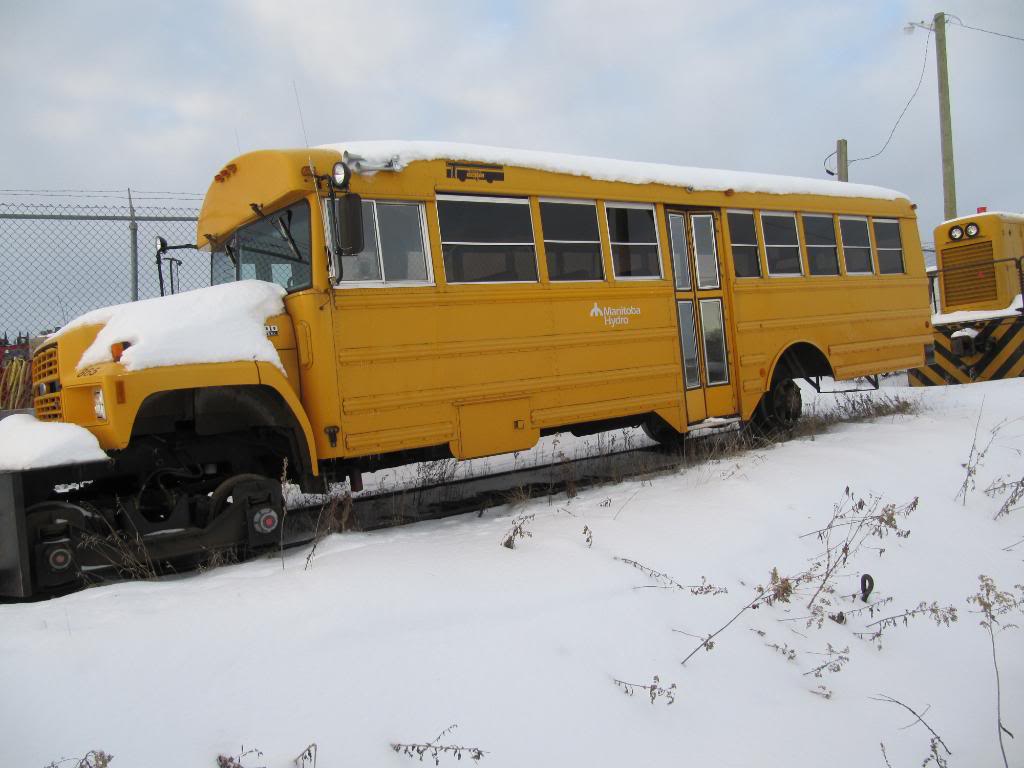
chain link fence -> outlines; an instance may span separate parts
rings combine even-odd
[[[104,306],[160,295],[160,281],[156,261],[155,237],[162,236],[171,245],[195,242],[198,208],[123,204],[42,203],[0,200],[0,343],[6,337],[11,343],[19,336],[32,336],[61,326],[82,313]],[[189,290],[209,284],[209,257],[192,249],[170,250],[163,258],[163,277],[166,293]]]

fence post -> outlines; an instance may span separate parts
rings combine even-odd
[[[138,245],[137,241],[138,231],[138,225],[135,219],[135,212],[132,199],[130,187],[128,189],[129,214],[130,252],[131,302],[138,301]]]

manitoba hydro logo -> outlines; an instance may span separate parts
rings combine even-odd
[[[641,311],[639,307],[633,306],[601,306],[595,301],[593,306],[590,312],[590,316],[594,318],[602,318],[605,326],[624,326],[629,324],[632,317],[641,315]]]

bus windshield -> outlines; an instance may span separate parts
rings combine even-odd
[[[255,279],[275,283],[290,291],[306,288],[311,284],[311,270],[310,266],[311,246],[310,211],[308,202],[302,201],[270,214],[240,229],[229,239],[224,248],[213,253],[211,261],[211,284],[219,284],[241,279]]]

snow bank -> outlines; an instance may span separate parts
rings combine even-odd
[[[788,442],[689,464],[673,472],[438,521],[386,530],[330,536],[319,543],[233,566],[151,582],[119,583],[33,604],[0,605],[0,766],[36,767],[95,748],[117,755],[112,767],[213,766],[217,757],[259,748],[243,765],[290,768],[307,744],[318,744],[319,765],[412,768],[431,764],[393,753],[390,743],[428,742],[453,723],[459,727],[440,741],[486,749],[480,768],[535,766],[785,766],[791,768],[883,766],[881,742],[893,767],[920,766],[929,751],[929,730],[899,706],[876,700],[885,693],[920,712],[954,753],[951,767],[1002,765],[996,730],[995,674],[989,637],[967,600],[984,572],[1005,591],[1021,581],[1023,510],[992,519],[1003,500],[984,493],[994,479],[1020,478],[1024,423],[1019,420],[1024,381],[1017,379],[952,387],[886,388],[865,398],[903,397],[921,402],[919,414],[841,425]],[[921,505],[902,525],[912,536],[889,534],[838,568],[827,613],[845,612],[846,621],[807,622],[812,584],[802,585],[792,600],[738,614],[775,569],[790,575],[822,560],[823,542],[811,533],[827,525],[846,487],[867,500],[874,494],[901,506],[917,496]],[[1024,661],[1019,628],[996,633],[1004,724],[1019,737],[1005,740],[1010,766],[1024,766]],[[867,626],[924,602],[959,608],[960,621],[940,628],[925,614],[888,628],[877,646]],[[616,558],[628,558],[691,585],[707,581],[729,592],[703,595],[670,587]],[[976,469],[975,487],[960,495],[972,446],[985,444],[999,436]],[[675,704],[652,703],[645,688],[656,674],[664,688],[677,684]],[[519,514],[534,516],[514,551],[499,545]],[[805,392],[807,413],[836,407],[837,397]],[[706,636],[732,621],[710,649],[680,663]],[[857,593],[864,572],[875,581],[871,611]],[[843,652],[849,662],[820,670],[831,648]],[[442,753],[441,766],[478,764]],[[630,697],[614,679],[638,685]],[[41,670],[61,688],[40,685]],[[832,529],[832,545],[847,534]],[[1005,624],[1022,624],[1017,612]]]
[[[267,317],[284,312],[282,298],[286,292],[279,285],[255,280],[246,280],[148,300],[98,309],[78,317],[59,331],[57,337],[70,329],[91,325],[105,326],[82,355],[77,368],[112,361],[111,344],[122,342],[131,343],[120,359],[126,370],[132,371],[155,367],[189,364],[246,361],[250,360],[268,362],[284,370],[274,346],[266,336],[264,326]]]
[[[835,196],[853,196],[891,200],[906,198],[905,194],[880,187],[797,177],[669,165],[448,142],[412,141],[360,141],[326,145],[322,147],[344,153],[357,171],[361,162],[367,172],[384,165],[398,171],[413,162],[442,159],[507,165],[588,177],[597,180],[643,184],[654,183],[712,191],[734,190],[738,192],[784,194],[811,194]]]
[[[1022,295],[1018,294],[1005,309],[997,310],[969,310],[932,315],[932,325],[980,321],[1008,317],[1019,316],[1022,305]]]
[[[102,461],[108,458],[106,453],[101,449],[95,436],[87,430],[75,424],[39,422],[33,416],[25,414],[15,414],[0,420],[0,471],[14,471],[94,461]]]

